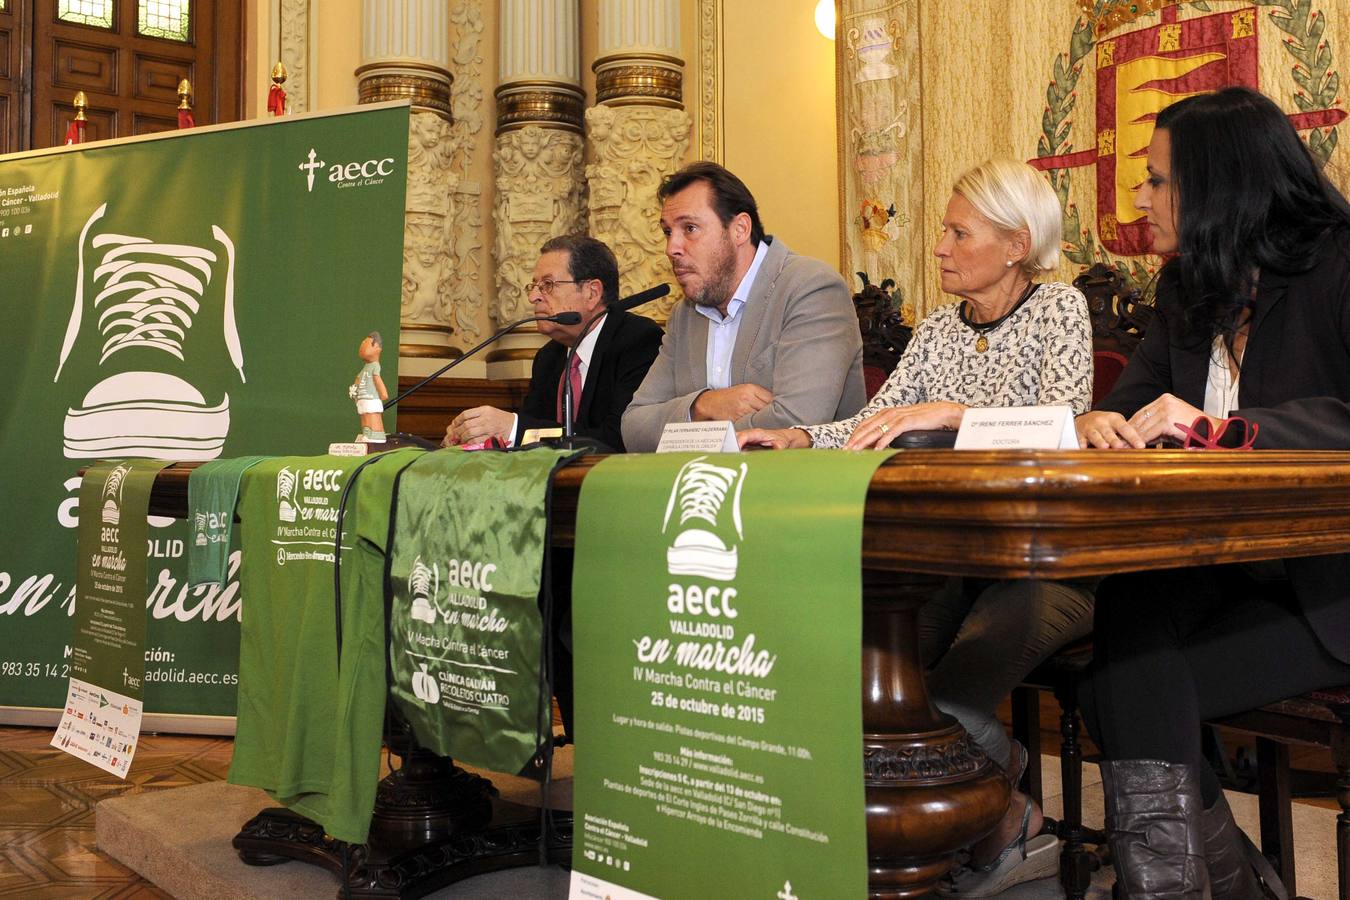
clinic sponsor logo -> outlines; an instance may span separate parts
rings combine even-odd
[[[381,184],[395,173],[395,161],[393,157],[377,158],[355,161],[329,163],[319,158],[318,149],[311,147],[305,160],[296,166],[305,179],[307,193],[313,193],[317,181],[321,185],[326,182],[339,189],[377,185]]]
[[[692,575],[725,582],[734,581],[738,567],[738,543],[744,539],[741,511],[741,497],[748,469],[746,462],[734,467],[717,465],[700,455],[681,467],[674,480],[663,520],[662,531],[673,538],[667,549],[667,568],[670,575]]]

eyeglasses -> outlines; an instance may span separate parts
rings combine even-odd
[[[1200,416],[1188,427],[1180,423],[1175,423],[1184,436],[1183,449],[1221,449],[1252,450],[1259,431],[1259,423],[1251,422],[1240,416],[1235,416],[1221,420],[1216,430],[1211,434],[1211,423],[1208,417]],[[1229,433],[1229,440],[1225,445],[1220,441]],[[1235,444],[1232,438],[1240,433],[1240,439]],[[1230,435],[1229,426],[1235,426],[1232,431]]]
[[[543,296],[551,296],[556,286],[560,284],[578,284],[583,282],[572,280],[560,280],[547,279],[537,282],[532,281],[526,285],[524,289],[527,297],[533,294],[537,288]]]

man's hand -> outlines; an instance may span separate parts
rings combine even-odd
[[[750,428],[737,433],[738,442],[741,449],[752,448],[784,449],[807,448],[811,446],[811,440],[807,432],[798,428],[772,429]]]
[[[955,402],[937,401],[884,409],[859,423],[843,448],[854,450],[884,448],[902,433],[914,430],[955,429],[959,427],[965,406]]]
[[[490,406],[481,406],[464,411],[454,418],[448,427],[441,445],[446,447],[469,443],[475,443],[495,436],[505,443],[513,437],[510,432],[514,418],[513,414]]]
[[[734,421],[758,411],[773,401],[773,395],[769,390],[759,385],[746,383],[734,385],[724,389],[707,390],[698,396],[691,409],[691,421]]]

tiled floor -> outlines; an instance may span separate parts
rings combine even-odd
[[[232,750],[231,739],[147,735],[142,739],[129,777],[125,783],[48,745],[52,729],[0,727],[0,897],[47,898],[161,898],[169,896],[95,849],[93,805],[108,797],[224,779]]]
[[[233,747],[230,739],[148,735],[143,737],[129,779],[124,783],[49,746],[51,729],[0,727],[0,897],[47,898],[159,898],[168,896],[95,848],[93,805],[104,798],[224,779]],[[1329,754],[1311,749],[1295,752],[1294,766],[1330,772]],[[1049,695],[1042,695],[1041,723],[1057,728],[1058,711]],[[1042,753],[1053,754],[1058,750],[1058,732],[1042,732]],[[1337,809],[1333,799],[1312,802],[1326,808]]]

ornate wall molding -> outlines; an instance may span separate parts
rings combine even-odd
[[[456,175],[451,206],[449,260],[443,271],[444,280],[440,295],[443,317],[452,324],[464,343],[474,342],[482,334],[486,305],[482,281],[482,185],[478,180],[469,178],[476,143],[484,124],[483,102],[484,98],[482,42],[485,29],[482,0],[454,0],[450,7],[450,22],[456,31],[451,47],[451,61],[456,76],[450,93],[454,120],[451,126],[452,156],[451,166]]]
[[[722,114],[721,70],[722,66],[722,0],[697,0],[699,28],[698,51],[698,108],[699,158],[721,162],[724,157],[723,137],[720,125]]]
[[[655,226],[660,207],[655,194],[663,178],[677,170],[689,146],[693,121],[684,110],[643,106],[595,106],[586,112],[591,163],[586,166],[586,178],[589,188],[589,215],[590,233],[606,242],[614,251],[619,261],[622,294],[632,293],[671,278],[662,236]],[[681,296],[677,286],[670,296],[641,308],[642,313],[664,323]]]
[[[358,102],[363,104],[405,99],[410,100],[415,108],[423,108],[444,116],[448,119],[452,117],[451,92],[451,80],[429,66],[414,66],[405,64],[393,69],[385,64],[374,64],[359,67],[355,73],[358,79]]]
[[[497,133],[493,157],[495,178],[494,217],[495,224],[496,296],[492,312],[497,322],[507,322],[531,314],[524,287],[530,280],[540,245],[550,237],[579,231],[584,221],[583,138],[573,131],[532,125]]]
[[[287,112],[302,113],[311,110],[311,74],[317,67],[317,19],[312,13],[311,0],[274,0],[273,14],[278,40],[275,57],[287,68],[288,78],[285,86],[287,93]]]

